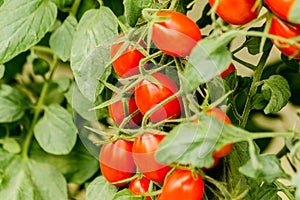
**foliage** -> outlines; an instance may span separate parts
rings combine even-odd
[[[274,15],[271,10],[264,11],[254,20],[246,24],[238,26],[225,23],[217,14],[217,4],[211,6],[207,0],[199,0],[205,7],[195,25],[202,30],[209,28],[209,32],[202,32],[202,39],[195,42],[195,46],[188,56],[180,57],[171,56],[155,47],[151,39],[153,24],[164,22],[169,17],[157,17],[156,13],[164,9],[181,12],[187,16],[187,11],[194,8],[197,1],[185,0],[126,0],[122,1],[92,0],[0,0],[0,61],[0,197],[10,200],[35,199],[68,199],[68,183],[74,183],[86,190],[86,200],[102,199],[109,200],[157,198],[163,186],[152,181],[147,192],[136,196],[128,188],[119,188],[108,182],[101,174],[99,167],[99,152],[103,143],[109,143],[119,139],[133,141],[145,132],[166,135],[155,153],[151,152],[159,162],[174,168],[183,168],[201,175],[205,183],[204,199],[280,199],[278,192],[290,199],[300,199],[300,171],[295,167],[299,159],[297,155],[300,145],[300,136],[296,125],[283,132],[253,132],[247,130],[252,113],[258,112],[266,116],[274,116],[291,102],[299,106],[299,81],[300,63],[298,57],[300,47],[299,34],[292,38],[269,34],[271,22],[266,20]],[[108,108],[113,103],[119,101],[124,103],[128,97],[140,98],[134,95],[135,87],[142,81],[149,82],[165,91],[161,95],[165,99],[157,103],[152,99],[154,105],[145,112],[140,126],[132,128],[124,126],[139,110],[128,111],[130,106],[125,105],[119,110],[125,120],[119,125],[112,120]],[[140,73],[126,78],[119,77],[114,71],[113,62],[125,54],[129,45],[142,53],[144,58],[138,59]],[[287,144],[275,155],[262,153],[256,143],[257,139],[284,137]],[[171,116],[161,121],[152,121],[150,116],[161,108],[166,107],[176,98],[180,99],[181,115],[177,118]],[[287,48],[291,46],[297,50],[293,55],[282,55],[273,66],[267,62],[273,50],[279,44]],[[212,153],[229,144],[234,144],[233,148],[227,156],[221,159],[217,167],[207,170],[216,162]],[[232,64],[253,71],[252,76],[247,77],[239,75],[239,69],[231,72],[224,78],[218,76]],[[215,107],[222,108],[230,118],[232,124],[227,124],[214,115],[207,115],[207,111]],[[296,1],[288,18],[294,23],[299,23],[300,2]],[[295,173],[289,174],[284,170],[280,161],[281,157],[286,157]],[[170,78],[168,83],[161,83],[151,75],[158,72],[162,73]],[[110,51],[112,45],[120,42],[125,43],[112,58]],[[254,62],[250,62],[240,57],[239,52],[244,51]],[[245,39],[238,47],[232,47],[237,38]],[[137,174],[122,182],[128,182],[141,175]],[[257,0],[256,6],[264,5],[261,0]],[[290,184],[282,184],[281,179],[287,180]],[[123,32],[125,37],[116,39]],[[173,90],[172,85],[176,84],[177,90]],[[114,92],[116,98],[111,98]]]

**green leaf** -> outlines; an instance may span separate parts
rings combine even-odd
[[[300,0],[295,0],[295,1],[292,6],[288,15],[288,21],[293,23],[300,24],[299,9],[300,11]]]
[[[8,61],[20,53],[25,51],[40,41],[45,35],[49,30],[54,23],[56,18],[57,13],[57,9],[54,3],[50,1],[40,0],[21,1],[17,0],[10,0],[4,2],[0,9],[0,19],[6,19],[4,20],[0,20],[0,47],[0,63],[4,63]]]
[[[18,142],[13,138],[5,138],[4,141],[3,145],[3,149],[9,152],[9,153],[16,154],[21,152],[21,148]]]
[[[260,110],[264,108],[267,104],[267,101],[265,99],[263,94],[259,93],[257,93],[253,98],[253,104],[252,102],[253,109]]]
[[[295,193],[296,199],[300,199],[300,171],[296,171],[298,172],[293,176],[292,180],[292,184],[296,187],[296,191]]]
[[[34,129],[34,133],[37,140],[40,145],[46,152],[58,155],[67,154],[71,151],[75,144],[77,135],[77,130],[72,118],[71,114],[58,104],[53,104],[45,109],[45,113],[43,117],[39,120]]]
[[[220,177],[219,180],[227,184],[225,184],[225,185],[227,189],[230,193],[241,194],[245,192],[247,192],[246,197],[241,199],[245,200],[253,200],[257,194],[257,190],[258,192],[261,183],[244,175],[239,172],[239,168],[242,166],[250,159],[248,149],[248,143],[246,142],[235,143],[234,145],[230,153],[230,154],[223,158],[223,165],[221,165]]]
[[[274,181],[278,178],[285,178],[289,177],[287,175],[281,167],[279,159],[274,155],[257,155],[255,159],[251,158],[245,165],[240,168],[240,172],[252,178],[270,183]]]
[[[263,38],[259,37],[252,36],[248,36],[247,35],[246,40],[243,45],[244,46],[248,49],[248,51],[251,55],[255,55],[261,52],[258,50],[260,50],[261,40]],[[272,48],[273,44],[271,41],[272,40],[267,39],[264,45],[263,50],[264,52],[270,50],[268,49]],[[254,27],[249,29],[249,31],[256,31],[263,32],[265,27],[266,26],[263,26],[259,27]]]
[[[82,184],[93,176],[99,169],[99,164],[98,160],[89,152],[79,139],[77,142],[75,146],[72,150],[69,155],[55,155],[47,153],[41,149],[37,142],[34,142],[30,150],[30,157],[34,160],[45,163],[49,164],[56,167],[66,178],[68,182],[76,183],[78,184]]]
[[[264,83],[262,87],[262,94],[264,95],[265,99],[269,101],[267,105],[264,110],[264,113],[267,114],[277,112],[283,108],[287,103],[289,99],[291,96],[290,88],[288,83],[285,78],[279,75],[273,75],[266,80],[264,80]]]
[[[98,10],[90,10],[86,12],[79,22],[78,27],[73,39],[73,43],[71,52],[71,66],[78,86],[83,95],[93,102],[95,102],[96,96],[100,94],[104,87],[104,85],[99,83],[99,79],[106,80],[111,72],[111,67],[105,68],[105,67],[110,60],[110,43],[109,41],[116,37],[118,30],[118,24],[114,15],[110,9],[106,7],[102,7]]]
[[[113,200],[143,200],[143,197],[139,197],[134,195],[129,189],[124,189],[118,192],[114,195]]]
[[[69,15],[60,27],[51,35],[49,43],[51,48],[56,55],[63,61],[66,61],[70,59],[72,43],[73,36],[76,30],[77,25],[77,21],[75,17],[71,15]]]
[[[5,66],[4,65],[0,65],[0,78],[1,80],[4,76],[5,70]]]
[[[225,145],[230,143],[234,143],[247,140],[253,136],[246,131],[232,125],[227,125],[222,122],[217,120],[214,116],[209,116],[204,114],[199,116],[200,124],[190,123],[182,123],[174,128],[165,138],[160,145],[156,155],[157,158],[160,162],[168,164],[174,163],[174,162],[182,164],[190,164],[197,167],[210,167],[213,163],[212,152],[219,149]]]
[[[47,164],[41,163],[31,160],[27,158],[23,158],[19,156],[13,156],[10,154],[6,153],[0,149],[0,169],[1,173],[0,190],[0,197],[5,197],[6,200],[12,200],[35,199],[43,200],[56,199],[67,199],[67,184],[63,176],[52,166]]]
[[[116,187],[112,185],[108,182],[106,180],[103,176],[99,176],[101,177],[97,177],[93,182],[91,182],[87,188],[86,199],[89,200],[111,200],[113,199],[115,194],[117,191],[117,187]]]
[[[230,51],[227,49],[226,45],[236,36],[236,32],[227,32],[229,33],[224,35],[218,38],[207,38],[200,40],[196,46],[192,51],[184,72],[184,76],[187,82],[185,86],[188,91],[196,89],[199,85],[205,83],[209,81],[213,78],[218,75],[226,69],[227,69],[232,59]]]
[[[278,190],[274,184],[266,184],[266,183],[262,185],[259,189],[257,194],[256,195],[255,199],[258,200],[278,200],[282,199],[278,196]]]
[[[129,25],[133,27],[135,26],[138,20],[141,16],[142,14],[142,10],[151,6],[152,2],[152,0],[125,0],[124,3],[125,11],[125,15],[127,19]]]
[[[96,110],[89,111],[94,107],[95,107],[94,103],[93,103],[85,97],[83,95],[79,90],[77,85],[74,83],[69,90],[65,95],[66,98],[69,104],[73,106],[72,107],[80,116],[89,121],[96,121],[97,119]]]
[[[0,85],[0,108],[1,112],[0,119],[0,123],[7,123],[14,122],[22,118],[24,114],[26,109],[28,108],[29,102],[28,98],[24,95],[18,90],[10,86],[6,85],[2,84],[4,85]]]

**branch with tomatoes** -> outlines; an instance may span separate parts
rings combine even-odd
[[[300,23],[297,9],[300,5],[298,1],[247,0],[243,1],[225,0],[209,0],[197,24],[179,9],[184,1],[173,0],[160,3],[152,2],[150,7],[142,8],[140,17],[130,26],[126,22],[118,20],[122,32],[111,42],[110,61],[115,73],[114,82],[101,81],[113,93],[110,99],[98,105],[94,109],[108,108],[113,124],[109,132],[93,130],[104,139],[98,143],[102,145],[99,158],[102,175],[113,187],[119,187],[113,199],[117,199],[126,196],[138,199],[156,199],[160,200],[177,199],[279,199],[277,192],[281,191],[290,199],[299,198],[298,179],[299,173],[293,177],[283,170],[278,156],[261,154],[256,140],[266,138],[284,137],[294,149],[299,143],[299,134],[296,129],[284,132],[250,132],[245,129],[252,111],[259,110],[267,114],[279,112],[288,102],[291,93],[288,81],[282,76],[275,73],[266,78],[267,62],[273,45],[282,53],[282,59],[299,63],[300,53]],[[238,57],[238,53],[245,48],[258,58],[257,66]],[[253,77],[242,77],[238,75],[234,63],[241,65],[253,71]],[[245,43],[233,50],[230,43],[239,37],[246,37]],[[281,183],[279,179],[291,181],[291,187]],[[205,28],[209,28],[208,35],[201,32]],[[186,7],[193,7],[196,1],[192,1]],[[291,149],[285,147],[286,153]]]

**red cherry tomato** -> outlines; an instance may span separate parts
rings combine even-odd
[[[269,33],[274,35],[283,37],[284,38],[291,38],[295,37],[300,36],[300,26],[294,26],[294,27],[282,21],[276,17],[273,17],[269,31]],[[284,54],[288,56],[291,56],[297,59],[300,59],[300,49],[293,45],[291,45],[281,41],[276,41],[272,40],[272,41],[280,51]],[[298,42],[299,43],[300,45],[300,42]]]
[[[127,179],[131,177],[135,174],[136,170],[132,154],[132,150],[133,142],[128,141],[120,139],[117,139],[117,140],[113,142],[108,144],[104,144],[101,149],[100,154],[99,161],[100,159],[100,166],[102,174],[107,180],[108,182],[112,183]],[[120,187],[127,185],[127,183],[122,183],[118,184],[114,185]]]
[[[152,40],[157,47],[162,51],[167,54],[171,56],[177,56],[177,57],[189,55],[194,47],[197,43],[202,37],[200,30],[195,22],[194,22],[189,18],[185,15],[178,12],[170,11],[158,12],[156,16],[163,17],[170,17],[166,21],[160,22],[154,22],[152,29]]]
[[[291,12],[291,8],[292,9],[294,5],[295,7],[296,0],[264,0],[265,3],[271,11],[281,18],[292,23],[297,23],[296,21],[291,20],[289,16]],[[299,20],[298,22],[299,25]]]
[[[193,175],[191,171],[187,170],[182,170],[178,169],[168,177],[165,182],[162,188],[162,192],[158,199],[159,200],[184,200],[182,199],[191,200],[201,200],[203,196],[204,190],[204,184],[202,178],[199,174],[195,175],[198,177],[193,177]]]
[[[171,169],[172,168],[168,166],[161,163],[156,160],[155,155],[156,152],[159,146],[159,145],[164,138],[166,136],[154,134],[147,132],[144,133],[137,138],[135,139],[132,150],[133,154],[134,161],[137,167],[141,172],[144,176],[153,181],[163,184],[166,175]]]
[[[143,177],[140,179],[137,178],[130,182],[128,189],[134,194],[136,195],[140,195],[145,193],[148,192],[149,187],[150,183],[150,180],[144,177]],[[151,197],[146,197],[145,200],[151,200]]]
[[[225,78],[228,74],[236,70],[234,65],[231,63],[227,69],[223,71],[220,75],[221,78]]]
[[[221,110],[218,108],[212,108],[212,109],[207,111],[207,114],[211,115],[215,115],[218,120],[223,121],[224,121],[225,124],[231,124],[231,122],[227,115]],[[221,158],[224,157],[229,154],[233,146],[233,144],[228,144],[224,146],[220,148],[220,149],[213,152],[213,157],[217,158]]]
[[[114,60],[112,64],[116,73],[121,77],[124,78],[134,75],[139,74],[139,63],[141,59],[145,58],[145,57],[139,50],[135,48],[133,44],[131,44],[120,54],[122,55],[118,56],[116,60]],[[119,53],[119,51],[123,44],[124,46],[124,42],[118,42],[120,43],[113,44],[111,48],[110,53],[111,58],[114,58],[115,55]],[[124,32],[117,37],[117,39],[123,38],[124,36]],[[144,47],[146,46],[144,42],[142,41],[141,40],[140,44],[143,48]]]
[[[156,79],[161,85],[156,84],[147,79],[142,80],[135,88],[135,101],[140,111],[143,115],[152,108],[164,100],[178,92],[178,88],[172,80],[166,76],[160,73],[155,73],[151,76]],[[181,102],[179,98],[175,98],[162,106],[152,113],[150,117],[150,121],[158,122],[164,120],[168,118],[172,118],[173,119],[178,117],[181,111]]]
[[[114,103],[109,105],[109,113],[111,117],[115,122],[117,125],[121,125],[121,124],[125,118],[134,113],[138,111],[138,113],[136,113],[124,127],[127,128],[134,128],[140,125],[141,120],[142,122],[143,115],[139,112],[133,96],[131,97],[125,97],[118,101]],[[113,94],[112,98],[114,98],[118,95],[116,94],[117,93]],[[120,87],[121,90],[124,87]],[[134,94],[132,93],[134,92],[130,93],[131,94]]]
[[[216,13],[225,21],[230,24],[237,25],[243,25],[253,20],[258,16],[260,9],[260,8],[253,10],[256,0],[221,0],[218,6],[217,5]],[[216,1],[217,0],[209,0],[210,5],[213,6]]]

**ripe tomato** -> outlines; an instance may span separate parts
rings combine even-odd
[[[216,13],[225,21],[230,24],[237,25],[243,25],[253,20],[258,16],[260,9],[260,8],[253,10],[256,0],[221,0],[218,6],[217,5]],[[213,6],[216,1],[217,0],[209,0],[210,5]]]
[[[234,65],[231,63],[227,69],[223,71],[220,75],[221,78],[225,78],[228,74],[236,70]]]
[[[162,51],[167,54],[171,56],[177,56],[177,57],[189,55],[194,47],[197,43],[202,37],[200,30],[195,22],[194,22],[189,18],[185,15],[178,12],[170,11],[158,12],[156,16],[163,17],[168,17],[167,21],[159,22],[155,22],[152,27],[152,40],[157,47]]]
[[[152,108],[164,100],[178,92],[178,88],[172,80],[166,76],[160,73],[155,73],[151,76],[156,79],[161,85],[156,84],[147,79],[142,80],[135,88],[135,101],[140,111],[143,115]],[[150,121],[158,122],[164,120],[168,118],[172,118],[173,119],[178,117],[181,111],[181,100],[177,97],[160,107],[155,111],[154,111],[150,117]]]
[[[100,162],[100,166],[102,174],[107,180],[108,182],[112,183],[120,181],[131,177],[135,174],[136,170],[132,154],[132,150],[133,142],[128,141],[120,139],[117,139],[117,140],[113,142],[108,144],[104,144],[101,149],[99,158]],[[122,183],[118,184],[115,184],[115,186],[121,187],[126,185],[128,183]]]
[[[141,135],[135,139],[132,150],[133,154],[134,161],[137,167],[141,172],[144,176],[153,181],[163,184],[166,175],[171,169],[172,168],[168,166],[161,163],[156,160],[155,155],[156,152],[159,146],[159,145],[164,138],[166,136],[154,134],[147,132],[146,132]]]
[[[271,11],[281,18],[292,23],[297,23],[296,21],[290,19],[291,8],[292,9],[294,5],[295,7],[296,0],[264,0],[265,3]],[[299,20],[298,22],[299,25]]]
[[[134,194],[136,195],[140,195],[145,193],[148,192],[149,187],[150,183],[150,180],[144,177],[143,177],[140,179],[137,178],[130,182],[128,189]],[[146,197],[145,200],[151,200],[151,197]]]
[[[178,169],[168,177],[165,182],[162,188],[162,192],[158,199],[159,200],[184,200],[182,199],[191,200],[201,200],[204,192],[204,184],[202,178],[198,173],[196,178],[194,178],[192,172],[188,170],[184,170]]]
[[[231,124],[231,122],[227,115],[221,110],[218,108],[212,108],[212,109],[207,111],[207,114],[211,115],[215,115],[218,120],[223,121],[224,121],[225,124]],[[213,152],[213,157],[217,158],[221,158],[224,157],[229,154],[233,146],[233,144],[228,144],[224,146],[220,148],[220,149]]]
[[[133,113],[137,111],[138,109],[133,96],[133,92],[129,92],[129,95],[132,94],[132,97],[125,97],[118,101],[109,105],[109,113],[111,117],[115,122],[118,125],[120,125],[126,117]],[[127,128],[134,128],[140,125],[141,120],[142,121],[143,116],[138,110],[138,113],[136,113],[124,127]],[[114,98],[118,95],[116,94],[117,93],[113,94],[112,98]],[[120,87],[121,90],[124,87]]]
[[[284,38],[292,38],[298,36],[300,36],[300,26],[294,26],[294,27],[282,21],[276,17],[273,17],[269,31],[269,33],[274,35],[283,37]],[[300,59],[300,49],[293,45],[291,45],[281,41],[276,41],[272,40],[272,41],[280,51],[284,54],[288,56],[291,56],[297,59]],[[300,45],[300,42],[298,42],[299,43]]]
[[[112,64],[116,73],[121,77],[124,78],[134,75],[139,74],[139,63],[141,59],[145,58],[145,57],[139,50],[135,48],[133,44],[131,44],[120,54],[122,55],[118,56],[116,60],[114,60]],[[110,52],[110,54],[111,58],[115,58],[114,57],[118,52],[124,43],[125,42],[120,42],[112,45]],[[139,44],[143,47],[147,46],[146,45],[142,40]],[[124,32],[117,37],[117,39],[124,37]]]

